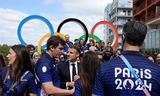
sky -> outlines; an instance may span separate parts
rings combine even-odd
[[[33,15],[39,15],[44,17],[50,21],[53,27],[55,32],[56,32],[57,28],[62,21],[68,18],[76,18],[82,21],[86,26],[89,32],[89,34],[91,30],[94,25],[95,24],[100,21],[104,20],[104,11],[107,4],[112,2],[112,0],[0,0],[0,44],[7,44],[9,45],[20,44],[17,33],[18,26],[21,21],[28,16]],[[47,24],[40,20],[36,19],[32,19],[25,23],[22,28],[21,33],[23,40],[28,44],[38,45],[39,40],[46,34],[50,32],[49,28],[48,28]],[[64,34],[69,34],[70,36],[71,41],[72,41],[77,38],[78,38],[84,34],[84,32],[81,26],[74,22],[68,22],[62,26],[61,33]],[[103,39],[104,34],[103,31],[104,30],[102,25],[99,25],[93,33],[101,39]],[[47,37],[46,40],[42,42],[45,44],[47,39]]]

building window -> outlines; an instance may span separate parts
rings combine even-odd
[[[149,39],[149,35],[147,33],[145,40],[145,49],[148,49],[150,47],[148,46],[149,44],[148,45]]]
[[[152,48],[155,48],[156,46],[156,31],[152,32]]]
[[[123,13],[126,17],[126,10],[123,10]]]
[[[157,43],[156,41],[157,48],[160,48],[160,30],[157,30],[156,34],[157,32],[156,37],[157,35],[156,39]]]
[[[148,45],[149,47],[147,48],[151,48],[151,40],[152,40],[151,36],[151,32],[149,32],[148,36],[149,34],[149,39],[148,37],[149,41]]]
[[[131,16],[131,11],[128,11],[128,16]]]

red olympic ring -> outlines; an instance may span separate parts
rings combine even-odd
[[[118,42],[118,30],[116,28],[111,22],[107,21],[100,21],[96,23],[93,27],[91,31],[91,34],[94,34],[94,31],[97,26],[101,24],[106,24],[113,28],[114,32],[115,32],[114,39],[111,46],[112,48],[116,47],[116,46]]]

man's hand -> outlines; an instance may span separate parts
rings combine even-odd
[[[75,92],[75,87],[74,86],[72,90],[71,88],[72,94]]]
[[[74,82],[68,82],[67,81],[66,86],[70,87],[74,87]]]

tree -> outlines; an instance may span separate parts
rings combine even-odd
[[[4,45],[0,45],[0,53],[4,56],[5,62],[6,64],[7,62],[7,57],[6,57],[8,53],[10,46],[6,45],[8,44],[2,44]]]

